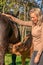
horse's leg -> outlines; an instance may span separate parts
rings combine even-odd
[[[3,45],[3,42],[0,41],[0,65],[3,65],[4,64],[4,60],[5,52]]]
[[[6,46],[7,47],[7,39],[6,39],[7,38],[7,32],[8,30],[7,30],[7,27],[5,27],[5,25],[3,23],[0,23],[0,65],[4,65],[4,57],[5,57]],[[7,30],[7,31],[6,30]]]
[[[16,65],[16,55],[14,54],[12,54],[12,65]]]
[[[26,65],[25,62],[25,57],[23,56],[21,56],[22,61],[22,65]]]
[[[0,50],[0,65],[3,65],[4,64],[4,51],[2,49]],[[1,48],[1,47],[0,47]]]

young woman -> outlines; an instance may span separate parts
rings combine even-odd
[[[34,45],[34,50],[33,54],[31,58],[30,65],[43,65],[43,19],[42,21],[43,17],[41,10],[38,8],[34,8],[32,9],[31,9],[29,13],[30,13],[30,15],[31,21],[23,21],[12,16],[11,15],[3,14],[4,15],[8,16],[9,18],[20,25],[31,26],[32,28],[32,42]]]

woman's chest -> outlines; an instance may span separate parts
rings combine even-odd
[[[40,36],[41,34],[41,26],[37,26],[39,25],[32,27],[32,36]]]

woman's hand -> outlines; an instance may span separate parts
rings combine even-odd
[[[10,15],[3,13],[1,14],[4,15],[8,17],[10,17]]]
[[[37,55],[34,60],[34,63],[38,63],[40,58],[40,55]]]
[[[40,59],[42,52],[42,47],[37,53],[35,59],[34,58],[34,63],[38,63]]]
[[[14,21],[14,17],[13,16],[8,14],[2,13],[2,15],[7,17],[12,21]]]

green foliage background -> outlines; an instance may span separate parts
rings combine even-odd
[[[12,63],[12,58],[11,60],[12,56],[11,54],[6,54],[5,59],[5,65],[11,65]],[[16,65],[22,65],[21,58],[21,56],[17,56],[16,59]],[[26,59],[26,65],[29,65],[30,61],[30,59]]]

